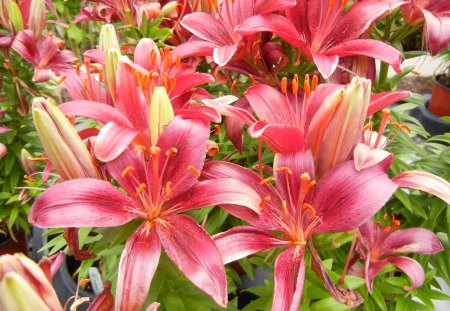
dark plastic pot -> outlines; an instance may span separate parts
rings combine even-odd
[[[442,134],[450,132],[450,123],[439,118],[439,116],[431,112],[428,108],[429,102],[427,101],[424,106],[421,106],[411,111],[410,115],[416,118],[422,125],[428,133],[433,136]],[[448,102],[448,106],[450,107],[450,102]]]
[[[432,93],[429,105],[428,107],[429,111],[439,116],[450,116],[450,87],[443,84],[440,80],[441,75],[437,75],[435,78],[432,90]]]
[[[17,241],[17,242],[13,240],[10,236],[6,236],[0,235],[0,255],[18,253],[22,253],[28,256],[28,243],[27,236],[24,230],[20,228],[15,228],[13,232]]]

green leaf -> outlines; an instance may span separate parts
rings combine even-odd
[[[333,311],[350,310],[350,308],[343,304],[337,302],[332,298],[326,298],[314,303],[310,306],[310,310],[315,311]]]
[[[371,297],[373,300],[381,310],[387,310],[387,308],[384,297],[383,296],[380,291],[376,288],[373,288],[373,290],[371,296]]]
[[[163,296],[162,300],[162,304],[165,308],[168,311],[184,311],[185,309],[183,302],[183,300],[177,295],[173,292],[171,293]]]

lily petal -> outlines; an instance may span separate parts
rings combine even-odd
[[[303,150],[304,146],[304,137],[300,129],[294,126],[277,124],[268,124],[262,121],[258,121],[251,125],[247,130],[250,136],[257,138],[258,137],[262,137],[269,147],[274,153],[282,153],[297,152]]]
[[[313,60],[317,67],[319,71],[322,75],[324,79],[326,79],[330,77],[334,72],[337,66],[339,61],[339,57],[336,55],[325,55],[321,53],[312,53]]]
[[[388,176],[385,172],[382,165],[378,164],[359,172],[355,171],[353,161],[348,161],[339,164],[333,169],[325,174],[319,181],[316,186],[315,193],[315,198],[312,204],[315,209],[318,216],[322,219],[322,223],[315,228],[314,232],[330,232],[349,231],[355,229],[370,218],[380,209],[381,209],[397,188],[397,184],[390,180]]]
[[[164,249],[166,253],[188,279],[207,294],[213,298],[218,305],[226,307],[227,301],[227,289],[225,272],[220,253],[210,236],[190,217],[183,215],[164,217],[164,220],[157,222],[155,228]]]
[[[108,122],[101,130],[96,140],[94,148],[94,152],[96,157],[100,160],[104,162],[110,161],[114,159],[118,156],[127,148],[140,132],[130,128],[122,126],[113,122]]]
[[[410,188],[421,190],[432,194],[442,199],[448,204],[450,204],[450,184],[446,180],[428,172],[414,170],[410,171],[403,172],[395,176],[392,180],[396,183],[401,187],[405,187]]]
[[[387,254],[411,253],[424,254],[433,254],[443,250],[443,246],[434,232],[423,228],[408,228],[396,231],[388,236],[383,243],[383,251]]]
[[[392,104],[411,96],[411,92],[407,91],[395,91],[393,92],[384,92],[371,95],[367,113],[367,117],[371,116],[376,112]]]
[[[401,256],[394,256],[386,258],[386,261],[393,264],[407,274],[410,279],[412,283],[412,288],[409,289],[414,289],[420,287],[423,283],[425,279],[425,274],[423,269],[421,265],[416,261],[410,258]]]
[[[87,178],[85,179],[75,179],[55,184],[47,190],[36,200],[31,209],[28,217],[31,224],[41,227],[112,227],[122,225],[138,217],[136,214],[129,211],[130,208],[136,207],[135,202],[124,195],[117,189],[108,182],[100,180]]]
[[[225,264],[229,263],[255,253],[273,248],[282,244],[288,243],[276,236],[266,229],[250,226],[239,226],[213,236],[213,239],[217,246],[222,256],[223,262]]]
[[[159,262],[161,251],[161,245],[157,234],[154,229],[148,229],[149,224],[145,223],[134,233],[128,239],[125,248],[120,259],[115,303],[117,310],[124,311],[128,311],[139,310],[145,302],[150,288],[151,282]]]
[[[354,158],[355,168],[357,172],[384,161],[386,158],[394,156],[390,153],[382,149],[374,148],[362,143],[358,143],[354,150],[353,154]]]
[[[305,277],[304,250],[304,246],[297,246],[295,247],[290,247],[278,256],[275,262],[275,286],[272,307],[272,311],[298,311],[303,291]]]
[[[210,15],[206,13],[202,12],[196,12],[185,16],[181,22],[182,26],[189,30],[191,32],[198,37],[206,41],[212,42],[220,46],[234,44],[234,42],[223,23],[219,21]]]
[[[216,47],[213,52],[213,56],[214,62],[216,62],[219,66],[223,66],[228,63],[228,62],[233,56],[237,49],[237,44],[233,44],[231,45],[225,45],[220,47]]]

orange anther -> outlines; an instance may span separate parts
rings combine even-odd
[[[400,221],[396,220],[394,222],[394,228],[395,230],[399,228],[400,224],[401,224]]]
[[[214,126],[215,128],[214,135],[219,135],[221,131],[221,129],[219,125],[215,124]]]
[[[335,4],[336,0],[331,0],[329,3],[329,8],[333,8],[334,4]]]
[[[34,182],[37,181],[33,179],[27,175],[24,175],[24,179],[29,182]]]
[[[252,84],[255,84],[256,82],[255,77],[251,74],[249,74],[249,78],[250,78]]]
[[[280,167],[276,169],[276,172],[280,172],[282,171],[290,175],[292,174],[292,170],[290,168],[286,167]]]
[[[168,198],[169,195],[170,197],[171,191],[172,182],[168,181],[167,182],[165,186],[165,194]]]
[[[91,282],[91,280],[89,279],[84,279],[80,281],[79,282],[79,286],[83,286]]]
[[[144,152],[145,154],[146,150],[146,147],[142,145],[139,145],[135,147],[134,150],[135,153],[139,152],[140,150]]]
[[[99,81],[100,83],[103,82],[103,70],[99,70],[98,75],[99,73]]]
[[[315,209],[312,207],[313,206],[307,203],[304,203],[303,205],[303,209],[308,210],[310,213],[313,219],[314,218],[316,217],[316,213]]]
[[[127,175],[130,170],[134,170],[135,168],[132,166],[127,166],[121,173],[122,178],[123,178]]]
[[[235,80],[233,80],[231,87],[231,91],[234,92],[236,91],[237,81]]]
[[[314,75],[312,79],[312,83],[311,90],[314,91],[317,89],[318,83],[318,76],[316,75]]]
[[[80,63],[77,63],[76,66],[76,73],[79,77],[80,73]]]
[[[256,41],[252,44],[252,48],[254,48],[262,43],[262,39],[260,39]]]
[[[75,126],[75,115],[73,114],[69,114],[68,113],[67,118],[72,126]]]
[[[190,170],[195,173],[197,177],[200,177],[201,174],[199,170],[192,165],[190,165],[186,168],[189,170]]]
[[[308,193],[308,192],[316,183],[315,179],[314,181],[313,179],[312,181],[308,183],[304,189],[301,191],[304,193]]]
[[[287,78],[285,77],[283,77],[281,81],[281,87],[280,85],[281,91],[284,94],[288,93],[287,92]]]
[[[298,82],[294,79],[292,82],[292,92],[295,97],[298,95],[298,88],[299,90]]]
[[[388,215],[386,212],[383,216],[383,220],[386,220],[388,216]]]
[[[310,81],[309,76],[307,73],[304,78],[304,88],[306,97],[309,97],[311,94],[310,85]]]
[[[150,148],[150,152],[152,156],[159,156],[159,155],[161,151],[161,149],[160,148],[155,146],[151,146]]]
[[[136,191],[136,192],[135,196],[139,196],[146,187],[147,187],[145,183],[141,183],[138,187]]]
[[[403,125],[402,123],[401,128],[406,130],[407,132],[411,133],[411,129],[408,125],[404,124]]]
[[[162,87],[163,85],[166,89],[166,90],[168,89],[167,74],[165,73],[163,73],[162,82]]]
[[[261,208],[265,206],[267,202],[271,200],[271,197],[269,196],[267,196],[263,198],[259,205]]]
[[[140,75],[138,71],[135,71],[134,74],[134,81],[136,86],[139,87],[140,85]]]
[[[179,153],[178,152],[177,148],[173,147],[171,148],[170,148],[166,151],[166,155],[169,157],[173,154]]]
[[[287,207],[287,203],[284,199],[282,202],[282,205],[283,211],[285,218],[288,218],[289,217],[289,213]]]
[[[181,59],[180,55],[177,55],[176,58],[176,68],[179,68],[181,64]]]
[[[276,179],[272,176],[268,177],[264,179],[259,182],[260,185],[263,185],[267,183],[275,180]]]
[[[88,81],[86,77],[83,81],[83,90],[86,91],[87,89],[87,87]]]
[[[173,57],[172,52],[170,52],[167,54],[166,61],[167,67],[171,66],[173,62]]]
[[[64,82],[67,77],[68,76],[63,75],[65,76],[61,76],[57,81],[57,84],[60,84]]]
[[[300,175],[300,179],[302,184],[306,184],[310,182],[311,178],[308,172],[306,172]]]
[[[170,91],[174,91],[176,86],[176,80],[175,76],[170,76],[169,80],[170,84]]]

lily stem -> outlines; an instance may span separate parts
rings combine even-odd
[[[354,251],[355,245],[356,247],[357,234],[355,233],[353,238],[352,243],[350,248],[342,274],[339,280],[339,283],[342,284],[344,283],[345,276],[346,276],[349,264]]]

